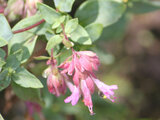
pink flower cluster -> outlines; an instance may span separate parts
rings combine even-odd
[[[110,85],[112,86],[107,85],[101,81],[97,79],[94,73],[94,71],[97,71],[100,63],[99,60],[98,56],[94,53],[90,51],[81,51],[79,52],[72,50],[72,56],[68,57],[61,65],[57,67],[56,65],[56,61],[54,60],[55,61],[51,63],[52,60],[48,60],[47,64],[52,65],[45,71],[49,72],[47,81],[48,89],[51,93],[57,96],[58,96],[62,93],[63,95],[65,92],[66,86],[69,88],[72,94],[63,101],[66,103],[72,102],[71,103],[73,106],[76,105],[80,98],[83,97],[83,101],[86,107],[87,106],[88,107],[91,114],[92,115],[94,114],[93,109],[93,105],[91,95],[92,94],[94,93],[95,86],[95,84],[104,96],[104,98],[107,98],[113,102],[114,102],[115,97],[114,94],[114,90],[119,88],[116,86],[118,85]],[[73,82],[70,80],[69,80],[68,76],[72,76],[73,78]],[[58,70],[59,67],[61,71]],[[54,71],[58,71],[59,72],[54,72]]]

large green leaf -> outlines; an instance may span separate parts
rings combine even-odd
[[[41,82],[32,74],[25,69],[26,68],[21,68],[19,67],[16,71],[15,75],[14,73],[12,77],[12,78],[14,82],[22,87],[29,88],[42,88],[43,86]]]
[[[10,27],[4,15],[0,14],[0,47],[1,47],[5,45],[9,42],[13,35]]]
[[[11,81],[11,79],[9,75],[8,74],[8,70],[3,70],[0,74],[0,91],[1,91],[7,87],[8,87]]]
[[[55,12],[57,11],[52,8],[42,3],[38,3],[37,5],[39,10],[40,10],[41,13],[43,17],[48,23],[53,24],[55,22],[56,22],[57,19],[59,19],[60,15],[58,12]]]
[[[136,14],[141,14],[154,11],[156,10],[160,10],[160,2],[159,4],[152,1],[146,0],[136,0],[134,1],[133,1],[131,6],[129,6],[128,11],[129,11]]]
[[[56,8],[59,8],[57,9],[63,12],[70,12],[72,8],[72,6],[75,0],[54,0],[54,1]]]
[[[94,23],[92,24],[91,24],[85,27],[85,28],[87,31],[92,41],[93,42],[97,40],[100,36],[103,30],[103,25],[102,24]]]
[[[29,88],[25,88],[20,86],[15,83],[12,83],[12,87],[14,92],[17,96],[23,100],[27,101],[40,102],[41,100],[40,90],[38,89]]]
[[[75,42],[85,45],[89,45],[93,43],[92,42],[87,32],[82,26],[78,25],[76,29],[70,34],[71,39]]]
[[[22,20],[15,25],[12,30],[14,31],[17,30],[25,28],[30,26],[34,24],[39,22],[39,21],[43,19],[42,15],[39,13],[36,14],[36,15],[29,17],[26,18]],[[28,31],[28,32],[33,33],[37,35],[41,35],[46,34],[44,33],[48,30],[47,29],[51,28],[49,24],[45,22],[46,23],[43,23],[39,25],[38,26],[33,28],[29,30]]]
[[[82,4],[81,5],[76,12],[75,16],[79,18],[79,21],[81,25],[85,26],[92,23],[98,23],[103,24],[104,28],[105,27],[114,23],[121,17],[125,10],[126,6],[124,3],[121,3],[109,0],[88,0],[90,1],[86,1]]]

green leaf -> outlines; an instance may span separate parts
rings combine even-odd
[[[75,0],[54,0],[54,2],[57,9],[58,7],[58,11],[59,10],[62,12],[70,12],[72,8],[72,6]]]
[[[75,31],[73,31],[70,35],[71,39],[75,42],[85,45],[89,45],[93,43],[92,42],[87,32],[82,26],[78,25],[78,26]]]
[[[65,17],[66,16],[64,16],[60,17],[52,26],[52,29],[58,28],[63,21],[64,23]]]
[[[104,24],[103,25],[104,27],[108,26],[114,23],[121,17],[125,10],[126,6],[124,3],[121,3],[109,0],[89,0],[87,1],[86,1],[82,4],[81,5],[76,12],[75,16],[79,18],[79,21],[81,25],[85,26],[89,24],[96,23]]]
[[[12,77],[12,78],[14,82],[22,87],[29,88],[42,88],[43,86],[41,82],[32,74],[25,69],[26,68],[21,68],[19,67],[16,71],[16,72]]]
[[[28,101],[36,102],[40,102],[41,100],[40,90],[39,89],[27,88],[22,87],[13,82],[12,85],[13,90],[16,95],[23,100]]]
[[[23,32],[25,33],[22,33],[14,35],[14,37],[13,37],[11,42],[9,42],[8,48],[9,54],[13,54],[19,57],[21,56],[22,57],[18,59],[22,62],[20,63],[22,63],[26,62],[31,55],[34,49],[35,43],[36,45],[36,42],[37,38],[39,37],[33,34],[28,32]]]
[[[54,23],[59,19],[60,15],[58,12],[55,12],[57,11],[52,8],[42,3],[37,3],[38,8],[40,11],[43,17],[46,21],[47,22],[50,24],[53,24]]]
[[[0,59],[5,59],[3,58],[7,55],[6,54],[4,50],[0,48]]]
[[[11,81],[11,79],[9,75],[8,74],[8,70],[3,70],[0,74],[0,91],[1,91],[7,87],[8,87]]]
[[[103,25],[102,24],[94,23],[95,24],[91,24],[85,27],[85,28],[87,31],[93,43],[95,41],[100,37],[103,30]]]
[[[105,40],[107,43],[107,41],[116,40],[117,41],[118,40],[122,40],[125,35],[126,28],[129,20],[129,19],[126,15],[122,17],[117,21],[117,22],[109,26],[104,28],[101,36],[99,39],[100,40]]]
[[[52,37],[48,42],[46,48],[46,49],[50,54],[51,49],[58,45],[62,42],[63,38],[59,35],[56,35]]]
[[[9,55],[6,60],[6,63],[4,67],[6,68],[10,68],[14,70],[15,70],[20,66],[20,62],[18,60],[15,55]]]
[[[74,19],[72,19],[66,22],[65,28],[65,32],[68,33],[72,33],[78,26],[78,19],[76,18]]]
[[[1,114],[0,115],[0,120],[4,120]]]
[[[133,1],[131,5],[129,6],[128,11],[129,11],[136,14],[141,14],[154,11],[157,10],[159,10],[160,8],[160,4],[158,4],[156,3],[155,5],[153,1],[143,0],[139,0],[141,1]]]
[[[0,47],[1,47],[5,45],[9,42],[13,35],[10,27],[4,15],[0,14]]]

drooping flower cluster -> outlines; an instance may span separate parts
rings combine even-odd
[[[47,61],[47,65],[49,65],[49,66],[44,72],[45,77],[47,77],[47,84],[49,92],[53,94],[58,97],[59,96],[62,94],[65,94],[66,90],[66,85],[64,79],[65,76],[62,74],[60,74],[56,64],[57,64],[56,60],[52,58],[50,58],[52,59]]]
[[[98,56],[94,53],[90,51],[79,51],[81,52],[74,51],[72,48],[72,56],[68,57],[60,66],[57,67],[61,69],[61,76],[63,76],[63,80],[65,83],[65,84],[70,90],[72,94],[63,101],[66,103],[72,102],[71,103],[73,106],[76,105],[80,98],[83,97],[83,101],[86,107],[87,106],[88,107],[91,114],[92,115],[94,114],[93,109],[93,105],[91,95],[92,94],[94,93],[95,85],[96,85],[101,92],[102,93],[103,93],[104,98],[107,98],[113,102],[114,102],[115,97],[114,94],[114,90],[119,88],[116,86],[118,85],[110,85],[112,86],[107,85],[101,81],[97,79],[95,73],[94,75],[94,71],[97,71],[100,64]],[[49,82],[48,86],[56,86],[57,83]],[[67,75],[73,77],[73,83],[72,81],[68,79]],[[48,75],[47,84],[50,78]],[[62,79],[58,79],[58,81],[62,81]]]

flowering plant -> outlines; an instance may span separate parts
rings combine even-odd
[[[100,64],[100,60],[97,54],[91,50],[94,48],[93,44],[99,39],[102,33],[103,29],[108,28],[122,18],[126,19],[127,13],[140,13],[149,12],[158,8],[149,2],[142,2],[144,6],[146,4],[153,8],[148,11],[144,11],[139,8],[134,11],[134,4],[140,4],[138,0],[129,1],[127,0],[89,0],[82,3],[76,11],[74,15],[71,13],[72,7],[76,1],[74,0],[54,0],[55,9],[46,4],[41,0],[9,0],[8,3],[4,0],[0,1],[0,63],[0,92],[10,86],[11,86],[15,94],[22,99],[26,101],[38,102],[42,106],[44,106],[42,94],[39,89],[47,86],[50,93],[58,97],[65,94],[68,87],[72,95],[64,99],[64,103],[70,103],[74,106],[78,103],[79,99],[83,100],[85,106],[87,106],[91,115],[95,114],[93,111],[92,94],[94,93],[96,85],[103,98],[109,99],[110,101],[114,102],[116,98],[114,94],[114,90],[118,89],[118,85],[107,85],[96,77],[95,71],[97,71]],[[44,70],[43,75],[47,79],[46,84],[41,81],[34,75],[25,68],[32,58],[39,60],[45,60],[48,68]],[[40,40],[45,41],[47,46],[44,48],[48,53],[47,57],[39,53],[36,57],[32,55],[36,45]],[[38,107],[34,103],[27,102],[26,103],[31,112]],[[11,29],[8,21],[12,22],[18,18],[23,18]],[[39,113],[41,107],[37,108]]]

